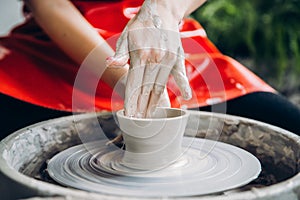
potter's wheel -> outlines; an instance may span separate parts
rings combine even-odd
[[[183,137],[183,154],[176,162],[167,168],[156,171],[146,172],[134,170],[126,167],[122,165],[121,160],[123,152],[115,147],[106,146],[104,141],[90,143],[69,148],[53,157],[48,164],[49,175],[56,181],[61,184],[79,189],[113,195],[147,197],[170,196],[189,196],[209,194],[220,192],[242,186],[257,178],[261,170],[260,163],[256,157],[244,150],[228,144],[209,140],[187,137]]]

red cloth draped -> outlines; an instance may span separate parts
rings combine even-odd
[[[115,110],[122,108],[122,99],[113,93],[111,88],[87,71],[80,75],[84,78],[80,85],[73,84],[81,67],[76,64],[54,44],[36,24],[32,18],[23,24],[17,27],[6,37],[0,38],[0,92],[24,101],[49,108],[68,111]],[[197,107],[225,101],[256,91],[276,92],[272,88],[242,65],[233,59],[222,54],[208,39],[204,30],[199,23],[192,19],[185,19],[181,27],[182,42],[186,55],[186,69],[193,92],[193,98],[186,102],[180,97],[180,93],[172,77],[167,84],[172,107]],[[103,1],[83,1],[72,1],[86,18],[114,48],[118,35],[132,16],[137,12],[142,1],[134,1],[130,0],[109,2]],[[94,92],[95,83],[98,83]]]

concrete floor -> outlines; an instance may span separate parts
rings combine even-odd
[[[22,10],[22,1],[20,0],[0,0],[0,36],[6,35],[13,26],[20,23],[24,20],[21,10]]]

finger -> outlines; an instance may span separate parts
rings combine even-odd
[[[160,107],[170,107],[171,105],[170,100],[166,86],[163,93],[164,94],[162,94],[157,106]]]
[[[188,79],[186,73],[185,64],[185,60],[182,47],[181,48],[180,46],[178,55],[177,60],[171,72],[174,78],[174,79],[178,86],[181,92],[182,97],[186,100],[188,100],[192,98],[192,94]]]
[[[160,50],[161,49],[151,49],[150,51],[144,50],[142,51],[147,53],[146,54],[145,60],[146,62],[146,66],[143,77],[143,82],[141,94],[140,93],[138,104],[138,112],[139,116],[144,117],[146,117],[147,108],[150,100],[151,92],[153,90],[153,86],[157,76],[159,69],[159,65],[161,65],[157,63],[161,62],[161,61],[165,54],[165,52]]]
[[[128,41],[128,30],[126,26],[119,38],[116,45],[116,51],[114,56],[110,57],[107,58],[106,62],[106,66],[109,67],[122,67],[127,63],[129,58]]]
[[[154,83],[156,80],[157,75],[159,71],[160,64],[157,63],[161,61],[165,54],[165,52],[160,50],[161,49],[152,49],[150,50],[143,50],[141,54],[142,55],[141,58],[142,60],[146,61],[146,65],[145,70],[143,76],[143,81],[141,93],[139,97],[138,104],[138,116],[142,117],[146,117],[147,110],[149,103],[150,98]]]
[[[158,107],[159,103],[160,100],[162,95],[165,88],[165,85],[160,85],[162,84],[155,83],[153,86],[153,90],[152,90],[150,99],[148,105],[146,113],[146,117],[151,119],[152,113],[154,113],[156,108]]]
[[[156,77],[155,82],[161,85],[165,85],[167,82],[172,69],[176,62],[176,55],[172,53],[169,52],[168,54],[167,52],[159,66],[159,71]]]
[[[174,64],[174,61],[170,57],[168,54],[163,60],[163,61],[164,62],[160,63],[159,70],[157,74],[151,95],[148,105],[147,110],[147,117],[151,117],[151,115],[155,110],[155,108],[159,105],[159,101],[160,101],[165,89],[165,86],[167,82],[171,71]]]
[[[141,66],[141,60],[135,58],[137,57],[133,55],[130,63],[130,67],[127,78],[125,92],[125,100],[124,105],[125,115],[128,116],[132,117],[136,117],[138,101],[138,98],[141,92],[141,87],[143,79],[143,74],[145,66],[143,63]]]
[[[152,63],[148,60],[147,64],[146,65],[143,77],[143,80],[141,93],[139,97],[138,104],[138,115],[141,117],[146,117],[146,113],[152,89],[153,91],[153,86],[158,72],[159,70],[159,66],[157,66],[157,63]]]

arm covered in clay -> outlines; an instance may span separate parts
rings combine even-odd
[[[24,1],[30,10],[33,16],[37,22],[54,42],[68,55],[77,63],[80,65],[89,54],[93,50],[97,47],[97,53],[93,52],[94,58],[90,58],[95,60],[95,66],[90,65],[90,70],[98,76],[105,82],[113,88],[119,80],[128,70],[126,67],[120,68],[106,68],[105,61],[107,57],[113,55],[114,51],[90,24],[86,20],[72,3],[67,0],[24,0]],[[123,66],[127,66],[125,62]]]
[[[109,57],[107,61],[107,67],[112,68],[124,65],[130,57],[130,68],[128,75],[125,92],[125,115],[135,117],[150,117],[153,110],[165,94],[165,88],[169,75],[172,74],[181,92],[183,98],[187,100],[191,98],[192,94],[186,74],[184,60],[184,55],[179,32],[179,25],[182,19],[193,11],[205,2],[205,0],[188,0],[184,1],[180,0],[176,1],[170,0],[145,0],[140,10],[136,16],[129,21],[118,41],[116,54],[112,57]]]

